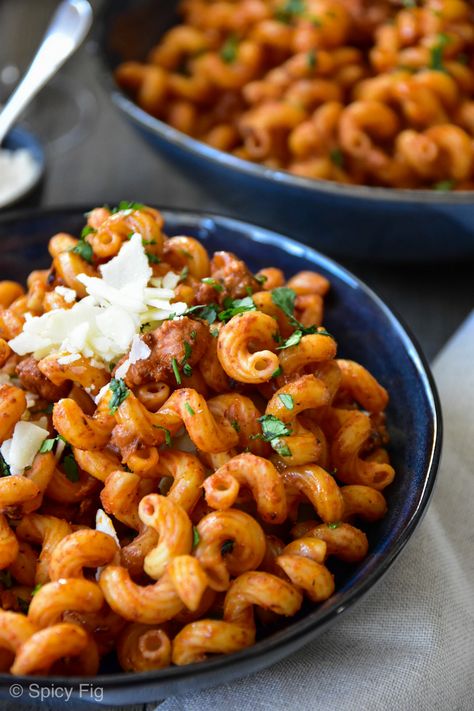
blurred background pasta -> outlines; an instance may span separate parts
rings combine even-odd
[[[170,29],[150,52],[146,62],[126,61],[115,70],[116,81],[145,111],[205,143],[250,161],[305,177],[354,184],[442,190],[469,190],[473,189],[474,83],[474,8],[465,0],[376,0],[238,0],[185,0],[179,5],[183,23]]]

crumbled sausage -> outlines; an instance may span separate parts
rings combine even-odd
[[[238,259],[233,253],[223,251],[215,253],[211,263],[211,277],[223,286],[223,291],[218,294],[220,304],[226,296],[235,299],[243,298],[248,296],[249,288],[253,292],[259,291],[261,287],[243,261]]]
[[[71,382],[66,382],[59,386],[54,384],[39,370],[37,361],[33,356],[29,356],[20,362],[16,367],[16,372],[22,385],[25,389],[37,394],[41,397],[49,401],[56,401],[67,396],[71,386]]]
[[[142,340],[151,349],[151,354],[147,359],[138,361],[130,366],[125,377],[126,384],[130,387],[153,381],[176,382],[173,372],[173,361],[175,361],[180,371],[185,362],[192,366],[198,362],[207,349],[211,337],[207,325],[202,322],[185,317],[176,320],[166,321],[156,329],[142,336]],[[185,343],[189,344],[187,349]]]

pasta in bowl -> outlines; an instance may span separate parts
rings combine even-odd
[[[378,577],[400,549],[426,503],[438,455],[439,433],[427,426],[426,413],[437,406],[429,386],[414,408],[411,434],[422,428],[416,454],[398,441],[392,467],[386,449],[388,437],[384,414],[388,401],[387,391],[358,359],[357,347],[336,353],[337,309],[348,306],[337,284],[342,275],[324,258],[299,259],[305,267],[285,276],[281,268],[288,258],[298,261],[298,244],[287,241],[288,252],[271,252],[275,266],[251,265],[223,248],[239,223],[219,218],[194,219],[170,215],[136,203],[123,203],[113,210],[105,207],[90,211],[81,233],[77,214],[64,214],[49,242],[52,266],[31,272],[25,292],[17,282],[0,283],[2,343],[1,423],[2,579],[0,622],[3,669],[17,675],[83,675],[90,679],[115,658],[130,682],[142,684],[143,698],[156,698],[157,683],[178,678],[190,663],[195,686],[203,683],[217,663],[225,676],[240,658],[262,665],[262,646],[267,646],[269,664],[285,634],[303,641],[316,621],[330,618]],[[418,371],[427,377],[413,349],[406,350],[406,384],[385,371],[384,384],[399,383],[393,394],[397,427],[401,402]],[[239,244],[244,258],[262,243],[275,245],[273,235],[256,229]],[[324,318],[324,302],[334,276],[338,303]],[[296,615],[297,621],[288,627],[280,621]],[[379,546],[390,549],[381,563]],[[117,674],[99,678],[117,684]],[[390,546],[384,539],[387,522]]]

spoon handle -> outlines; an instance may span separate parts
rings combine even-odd
[[[15,91],[12,95],[0,114],[0,145],[10,129],[30,101],[43,87],[80,45],[85,38],[92,24],[93,14],[91,6],[87,0],[64,0],[57,9],[48,27],[42,42],[27,72]]]

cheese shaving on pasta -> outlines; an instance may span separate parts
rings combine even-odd
[[[31,466],[35,457],[39,450],[43,442],[49,435],[49,431],[30,422],[24,421],[19,421],[16,424],[11,438],[4,441],[0,448],[0,452],[7,464],[9,465],[11,474],[16,475],[22,475],[26,467]]]
[[[85,287],[88,295],[68,309],[55,309],[36,318],[27,312],[22,332],[8,343],[19,356],[33,353],[38,360],[52,353],[61,352],[61,364],[68,364],[81,355],[88,358],[95,358],[101,363],[109,363],[122,357],[129,349],[142,324],[153,324],[166,319],[172,314],[181,315],[188,308],[184,302],[170,303],[180,276],[171,272],[160,278],[153,278],[140,234],[134,234],[122,247],[116,257],[100,267],[101,278],[80,274],[76,277]],[[70,294],[60,293],[66,298]]]

